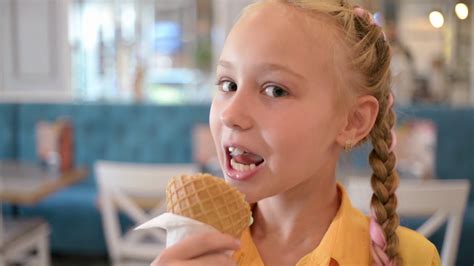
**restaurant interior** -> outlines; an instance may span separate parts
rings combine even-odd
[[[165,248],[166,234],[163,230],[133,231],[136,226],[165,211],[165,187],[170,177],[185,173],[206,172],[222,177],[209,127],[209,111],[215,90],[215,68],[227,34],[243,8],[254,0],[0,0],[0,265],[49,265],[60,266],[83,265],[148,265]],[[371,12],[376,23],[382,26],[392,48],[391,67],[397,117],[397,169],[400,175],[399,200],[400,223],[423,234],[437,246],[443,265],[474,265],[474,196],[470,189],[474,176],[474,22],[472,18],[473,0],[360,0],[355,2]],[[353,204],[365,212],[369,213],[371,169],[367,159],[372,147],[369,142],[341,155],[336,178],[347,188]]]

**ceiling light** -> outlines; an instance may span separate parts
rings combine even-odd
[[[432,11],[429,15],[429,19],[432,26],[436,28],[440,28],[443,26],[444,22],[444,17],[442,13],[438,11]]]
[[[463,3],[459,3],[455,5],[455,12],[458,18],[462,20],[466,19],[468,17],[469,11],[467,5]]]

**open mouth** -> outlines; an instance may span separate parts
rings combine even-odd
[[[226,147],[226,152],[230,168],[237,171],[242,172],[253,170],[264,162],[264,158],[259,155],[246,150],[242,148],[238,147],[228,146],[230,147]]]

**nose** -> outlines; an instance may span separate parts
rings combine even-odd
[[[242,89],[240,89],[232,95],[232,97],[228,98],[224,107],[220,115],[220,119],[225,126],[229,128],[242,131],[250,129],[253,125],[252,109],[252,105],[251,100],[249,93]]]

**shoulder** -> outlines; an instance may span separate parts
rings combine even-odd
[[[400,254],[402,258],[405,265],[441,265],[440,258],[437,250],[435,246],[421,234],[415,231],[405,227],[401,226],[397,229],[397,234],[399,238],[399,246]]]

